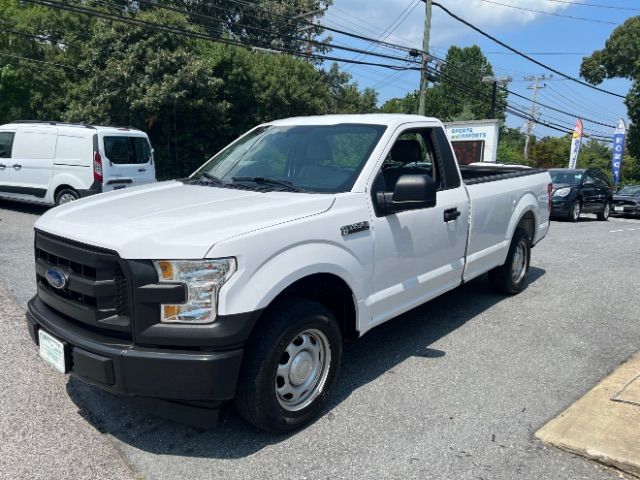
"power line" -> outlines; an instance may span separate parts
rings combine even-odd
[[[393,21],[378,37],[377,40],[386,40],[406,19],[413,11],[419,3],[420,0],[412,0],[407,6]],[[376,49],[378,45],[370,44],[372,48],[368,47],[366,50],[372,51]],[[361,55],[356,55],[353,59],[363,58]],[[348,71],[350,67],[346,67],[345,71]]]
[[[63,4],[58,3],[50,0],[23,0],[26,2],[45,6],[70,12],[83,14],[117,22],[130,24],[140,27],[155,28],[165,32],[179,35],[191,38],[200,39],[215,42],[256,50],[280,53],[286,53],[291,55],[309,59],[334,61],[362,65],[376,66],[396,70],[419,70],[419,67],[413,67],[353,60],[332,56],[316,54],[308,54],[301,52],[272,46],[268,48],[259,47],[248,45],[244,43],[220,37],[221,38],[214,37],[194,31],[181,29],[143,20],[113,15],[91,9]],[[398,57],[393,57],[393,59],[406,62],[406,60]],[[379,56],[383,54],[372,54],[375,56]],[[225,32],[218,31],[220,34]]]
[[[533,63],[538,65],[556,74],[582,85],[607,94],[621,98],[626,98],[624,96],[590,84],[575,77],[571,76],[551,67],[516,49],[499,40],[495,37],[484,31],[455,14],[437,2],[433,2],[433,5],[438,7],[453,18],[505,48],[517,54]]]
[[[541,56],[545,55],[552,56],[562,56],[577,55],[581,55],[585,56],[587,55],[591,55],[592,52],[524,52],[525,54],[530,55],[536,55]],[[493,51],[489,51],[485,54],[506,55],[517,55],[513,52]]]
[[[53,66],[56,66],[61,68],[70,69],[78,71],[87,72],[83,68],[76,67],[65,64],[45,61],[17,55],[12,54],[0,53],[0,56],[8,57],[13,58],[20,60]]]
[[[265,33],[273,36],[276,35],[280,38],[286,38],[292,40],[304,42],[313,44],[317,46],[329,46],[336,49],[341,50],[374,56],[380,58],[403,61],[407,60],[405,59],[385,54],[368,52],[365,50],[346,46],[327,43],[322,42],[311,39],[304,39],[290,35],[284,35],[269,29],[238,23],[234,23],[234,26]],[[191,13],[184,10],[166,5],[161,5],[156,2],[149,0],[138,0],[138,2],[159,8],[187,15],[190,15],[204,19],[219,22],[224,22],[224,20],[210,15],[195,13]],[[100,2],[113,6],[118,6],[110,2]],[[219,30],[207,28],[218,33],[223,33]],[[357,59],[356,55],[353,60]]]
[[[537,101],[534,103],[538,106],[544,107],[557,112],[573,117],[580,117],[585,121],[604,126],[608,127],[615,128],[615,125],[605,123],[594,120],[584,116],[563,110],[557,108]],[[457,70],[467,74],[471,74],[467,70],[432,54],[431,57]],[[500,88],[512,95],[529,101],[531,100],[527,97],[511,90],[506,87],[500,86]]]
[[[539,118],[532,117],[529,113],[510,106],[507,101],[505,108],[508,113],[523,119],[530,121],[535,121],[536,123],[556,131],[557,131],[567,134],[573,133],[573,128],[566,127],[550,122],[544,121]],[[453,86],[462,91],[475,96],[478,98],[490,101],[491,97],[478,90],[466,83],[458,79],[445,74],[441,71],[437,70],[432,67],[428,67],[428,70],[433,74],[443,77],[449,81]],[[598,140],[609,141],[611,137],[596,135],[590,135],[590,137]]]
[[[545,0],[551,2],[571,5],[587,7],[593,7],[600,8],[621,10],[630,11],[640,11],[640,8],[626,7],[606,5],[601,4],[587,3],[578,2],[566,0]]]
[[[481,0],[483,2],[509,8],[550,16],[560,17],[575,20],[590,22],[595,23],[617,25],[617,23],[609,21],[588,18],[550,12],[512,5],[502,3],[492,0]]]

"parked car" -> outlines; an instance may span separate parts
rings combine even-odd
[[[640,185],[629,185],[622,188],[613,195],[613,206],[612,215],[627,215],[640,216]]]
[[[0,126],[0,198],[52,205],[60,205],[92,194],[155,182],[155,168],[152,149],[147,134],[137,129],[34,121],[20,121]]]
[[[441,121],[423,116],[374,114],[301,117],[270,122],[256,127],[213,157],[189,178],[84,199],[46,212],[36,223],[35,243],[37,294],[28,304],[28,329],[44,360],[60,370],[115,393],[187,402],[206,402],[213,407],[232,399],[243,417],[263,430],[282,433],[298,428],[317,417],[337,376],[344,340],[358,338],[374,327],[487,272],[497,291],[513,295],[525,289],[532,247],[545,237],[549,227],[551,180],[547,171],[517,167],[471,166],[459,167]]]
[[[612,187],[604,174],[596,169],[549,169],[553,184],[553,189],[551,217],[564,219],[574,222],[578,221],[581,213],[596,213],[599,220],[606,221],[610,215],[613,196]]]

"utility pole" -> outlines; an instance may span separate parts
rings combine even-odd
[[[529,114],[530,118],[527,122],[526,130],[527,130],[524,149],[524,159],[527,160],[529,151],[530,137],[532,135],[535,125],[535,121],[537,113],[537,106],[536,102],[538,90],[546,86],[543,82],[548,78],[544,75],[540,76],[528,75],[524,80],[535,82],[526,88],[532,90],[532,105]]]
[[[426,91],[428,87],[429,77],[427,69],[430,60],[429,53],[430,34],[432,10],[432,0],[423,0],[425,3],[426,10],[423,39],[421,69],[421,74],[419,98],[419,109],[418,111],[419,115],[426,115]]]
[[[484,76],[481,81],[486,84],[492,84],[492,98],[490,114],[490,118],[495,119],[497,115],[497,90],[498,84],[504,87],[510,82],[512,81],[512,77],[508,76],[498,78],[494,76]]]

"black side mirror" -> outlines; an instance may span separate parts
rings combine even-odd
[[[392,213],[407,210],[430,208],[436,206],[437,185],[429,175],[417,174],[407,174],[401,176],[396,183],[395,188],[393,192],[380,192],[377,196],[380,209],[385,213]]]

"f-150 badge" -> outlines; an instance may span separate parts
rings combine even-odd
[[[369,221],[360,222],[340,227],[340,229],[342,236],[347,236],[347,235],[363,231],[366,231],[370,229]]]

